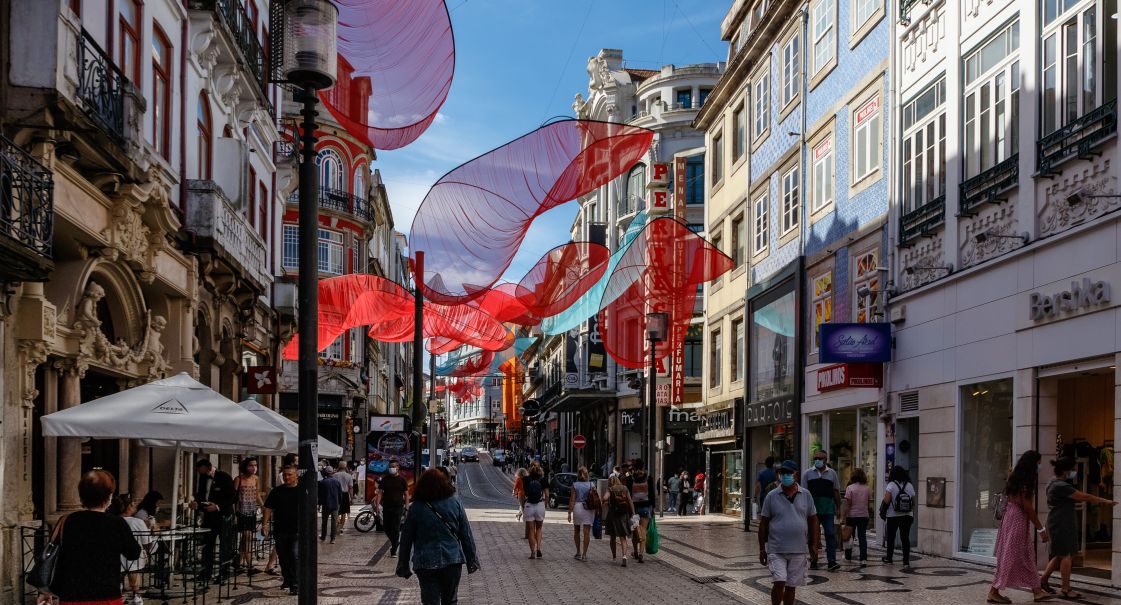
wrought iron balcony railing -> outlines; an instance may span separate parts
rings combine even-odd
[[[910,22],[910,12],[913,7],[921,2],[926,4],[930,4],[932,0],[900,0],[900,20],[903,22]]]
[[[20,280],[36,281],[45,279],[51,268],[53,225],[53,178],[51,173],[30,155],[6,138],[0,135],[0,255],[6,259],[0,269],[0,275]]]
[[[987,203],[995,203],[1003,201],[1001,194],[1015,187],[1018,183],[1019,169],[1019,158],[1017,153],[975,176],[964,181],[960,186],[959,215],[968,216],[976,215],[980,206]]]
[[[1115,98],[1040,139],[1037,143],[1037,161],[1039,174],[1046,176],[1057,174],[1056,169],[1061,163],[1073,157],[1088,157],[1097,154],[1097,149],[1103,141],[1117,132],[1117,102]]]
[[[374,215],[368,201],[359,196],[354,195],[343,190],[328,188],[320,188],[319,203],[321,208],[351,214],[365,222],[374,222]],[[288,199],[289,204],[298,205],[299,199],[298,190],[290,195]]]
[[[240,0],[191,0],[190,8],[214,11],[226,29],[245,62],[255,81],[262,92],[270,113],[274,113],[271,103],[268,99],[266,63],[266,57],[253,23]]]
[[[125,137],[125,116],[124,87],[127,80],[121,71],[110,59],[88,32],[82,29],[78,49],[79,80],[77,90],[77,95],[89,117],[118,141],[123,141]]]
[[[945,195],[942,195],[900,216],[900,229],[899,246],[904,247],[910,246],[917,239],[928,236],[945,223]]]

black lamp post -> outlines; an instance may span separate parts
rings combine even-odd
[[[299,605],[311,605],[317,602],[317,548],[316,541],[318,398],[317,386],[318,282],[318,177],[315,162],[317,92],[335,85],[337,54],[336,46],[337,7],[327,0],[288,0],[284,9],[284,61],[286,81],[297,88],[294,99],[302,105],[301,161],[299,168],[299,228],[298,324],[299,462],[301,469],[299,487],[301,494],[298,529],[299,585]]]
[[[660,312],[649,312],[647,316],[647,335],[650,346],[650,373],[646,403],[649,407],[649,414],[644,408],[643,416],[646,421],[643,427],[643,454],[648,474],[653,476],[655,471],[651,446],[656,428],[656,420],[655,416],[658,412],[656,397],[657,379],[656,354],[656,344],[665,340],[668,321],[668,313]]]

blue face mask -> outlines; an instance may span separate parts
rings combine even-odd
[[[814,463],[814,467],[818,469],[824,468],[825,464],[824,460],[819,459],[815,459]]]
[[[781,482],[784,487],[788,487],[794,484],[794,478],[793,474],[783,474],[779,476]]]
[[[1077,477],[1077,470],[1072,470],[1067,473],[1067,478],[1071,480],[1075,480]]]

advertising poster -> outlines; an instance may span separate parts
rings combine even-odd
[[[390,462],[397,461],[400,467],[400,474],[411,486],[415,479],[415,438],[410,432],[403,430],[404,426],[402,417],[401,430],[372,430],[366,437],[367,450],[366,463],[366,484],[367,504],[376,489],[376,482],[387,473]]]

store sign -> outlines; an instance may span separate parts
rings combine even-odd
[[[640,432],[641,416],[641,410],[621,410],[619,413],[619,419],[623,432]]]
[[[794,416],[795,402],[793,397],[788,396],[765,400],[749,402],[745,407],[744,424],[747,428],[787,423],[792,421]]]
[[[695,438],[702,440],[736,436],[735,419],[735,408],[727,408],[709,413],[700,416],[700,425]]]
[[[670,203],[670,196],[667,188],[670,174],[670,163],[654,163],[650,165],[649,180],[647,185],[648,215],[661,215],[669,213],[673,210]]]
[[[1052,295],[1047,295],[1036,292],[1030,293],[1029,304],[1029,319],[1034,322],[1056,319],[1064,315],[1090,310],[1101,305],[1108,305],[1111,301],[1111,285],[1104,281],[1093,281],[1085,276],[1081,281],[1072,281],[1069,290],[1065,290]]]
[[[883,363],[891,361],[891,323],[822,323],[820,327],[820,340],[819,361],[827,363]]]
[[[278,380],[277,381],[276,368],[271,366],[249,366],[244,373],[243,379],[246,389],[249,394],[272,394],[276,393]]]
[[[665,420],[664,425],[666,432],[674,432],[695,433],[701,420],[701,416],[696,410],[690,409],[671,408],[665,411]]]
[[[883,366],[879,364],[837,364],[817,370],[817,391],[826,392],[846,388],[878,388],[882,386]]]

